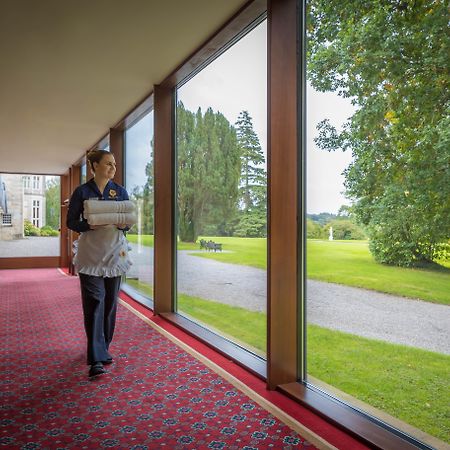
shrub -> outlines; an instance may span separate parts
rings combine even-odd
[[[24,222],[24,235],[27,236],[40,236],[40,232],[39,228],[35,227],[29,220],[25,219]]]
[[[307,238],[310,239],[321,239],[326,237],[326,232],[322,226],[318,223],[308,218],[307,218],[306,222],[307,228]]]
[[[47,225],[40,229],[40,236],[46,236],[44,237],[53,236],[58,236],[59,234],[59,232],[58,231],[53,229],[51,226]]]
[[[366,239],[366,236],[362,228],[349,219],[338,219],[330,221],[326,226],[327,236],[330,225],[333,229],[333,238],[339,240],[359,240]]]
[[[267,219],[266,215],[264,211],[251,211],[243,213],[240,217],[239,221],[234,232],[234,236],[239,237],[267,237]]]

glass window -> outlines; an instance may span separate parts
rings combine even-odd
[[[40,189],[40,178],[42,177],[38,176],[33,176],[33,189],[36,190]]]
[[[264,21],[177,90],[177,158],[176,162],[177,188],[177,311],[184,316],[262,357],[266,355],[267,214],[266,127],[267,94],[266,81],[267,64],[266,55],[266,23]]]
[[[80,184],[82,184],[86,182],[87,180],[87,164],[85,163],[84,162],[81,166],[80,180]]]
[[[308,95],[307,110],[307,315],[307,381],[334,396],[422,440],[430,440],[429,435],[449,443],[448,396],[450,357],[450,307],[449,212],[450,184],[445,179],[450,158],[448,136],[448,81],[444,43],[447,24],[445,3],[428,0],[422,2],[386,3],[382,8],[377,2],[367,3],[363,9],[357,2],[342,3],[309,0],[307,26],[308,41],[307,64]]]
[[[60,178],[56,176],[38,176],[11,174],[0,174],[0,256],[7,257],[59,256],[60,250],[59,238],[60,218]],[[31,181],[35,186],[38,182],[41,190],[30,189]]]
[[[101,150],[110,151],[110,139],[109,134],[103,138],[97,145],[96,148],[100,149]]]
[[[146,297],[153,297],[153,238],[154,216],[154,192],[153,169],[153,112],[150,112],[130,128],[125,131],[125,185],[131,199],[135,205],[138,221],[127,234],[127,238],[132,248],[131,256],[134,263],[126,276],[126,283]]]
[[[33,200],[32,203],[33,203],[32,210],[32,222],[34,226],[39,227],[40,221],[40,201],[38,200]]]

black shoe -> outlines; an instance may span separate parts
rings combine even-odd
[[[113,363],[113,358],[111,357],[107,358],[106,360],[102,361],[102,363],[108,365]]]
[[[106,371],[103,366],[103,363],[99,361],[100,362],[95,362],[95,363],[91,365],[89,372],[89,377],[91,377],[99,375],[106,373]]]

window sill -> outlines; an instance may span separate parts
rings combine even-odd
[[[404,434],[399,431],[392,428],[375,418],[368,416],[311,386],[305,385],[298,382],[278,386],[279,390],[291,398],[295,400],[358,439],[368,445],[372,448],[386,450],[411,450],[419,448],[429,450],[433,450],[433,447]]]
[[[265,380],[267,375],[266,362],[264,359],[254,354],[232,342],[220,336],[190,320],[176,313],[162,313],[159,315],[174,325],[182,329],[187,333],[243,367],[259,377]]]

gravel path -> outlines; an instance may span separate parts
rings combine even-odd
[[[366,337],[415,347],[447,354],[450,354],[450,306],[410,299],[364,289],[323,282],[308,280],[307,285],[307,297],[308,301],[307,316],[309,322],[325,327]]]
[[[380,293],[374,291],[312,280],[307,280],[307,312],[308,322],[332,329],[346,332],[360,336],[407,345],[450,355],[450,306],[436,304]],[[192,256],[189,251],[178,251],[178,290],[183,293],[235,306],[240,306],[255,311],[266,312],[266,271],[250,267],[224,263],[209,259]],[[132,256],[136,263],[132,271],[141,268],[140,279],[152,284],[153,274],[148,265],[153,262],[153,249],[143,249],[140,254],[134,245]],[[145,260],[147,269],[143,270]]]
[[[60,251],[59,243],[60,241],[59,237],[40,237],[28,236],[21,239],[8,241],[0,240],[0,257],[21,257],[44,256],[60,256]]]

